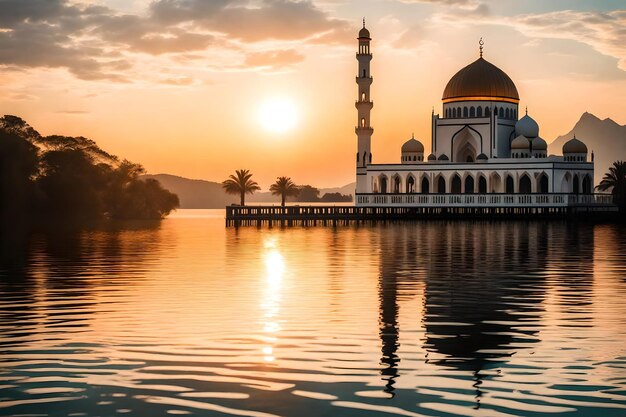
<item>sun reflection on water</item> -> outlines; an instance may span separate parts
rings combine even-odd
[[[281,328],[278,319],[280,308],[281,294],[283,279],[285,271],[285,264],[284,259],[279,250],[276,238],[273,238],[264,240],[264,252],[263,257],[265,265],[265,287],[261,305],[263,312],[263,331],[269,335],[266,338],[267,345],[262,348],[263,361],[270,363],[275,361],[274,349],[277,339],[277,334]]]

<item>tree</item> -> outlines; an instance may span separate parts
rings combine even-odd
[[[240,195],[240,205],[245,206],[245,194],[252,194],[256,191],[260,190],[259,184],[251,179],[252,175],[248,170],[240,169],[242,170],[236,170],[235,175],[230,175],[228,179],[222,182],[222,185],[227,194]]]
[[[34,196],[34,178],[39,170],[38,152],[37,148],[29,142],[12,132],[3,130],[0,126],[0,216],[9,218],[24,214],[32,209],[31,202]]]
[[[292,196],[297,196],[300,191],[299,187],[288,177],[278,177],[275,183],[270,186],[270,190],[273,195],[281,195],[281,204],[284,208],[285,204],[286,198]]]
[[[300,191],[298,195],[297,201],[304,202],[315,202],[319,201],[320,190],[312,186],[308,185],[300,185]]]
[[[620,211],[624,212],[626,208],[626,162],[622,161],[617,161],[609,168],[609,172],[606,173],[600,183],[596,188],[600,191],[606,191],[610,189],[614,199],[614,203],[619,207]]]

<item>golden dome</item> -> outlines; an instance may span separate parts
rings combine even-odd
[[[472,100],[493,101],[503,101],[513,103],[519,103],[519,95],[516,86],[508,75],[497,67],[481,57],[472,63],[458,71],[450,80],[445,88],[442,99],[444,103],[451,102]]]

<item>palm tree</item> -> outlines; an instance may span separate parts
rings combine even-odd
[[[609,172],[606,173],[600,183],[596,188],[601,191],[606,191],[610,189],[614,199],[615,204],[619,207],[620,211],[624,211],[626,207],[626,162],[622,161],[617,161],[609,168]]]
[[[281,195],[281,204],[284,208],[285,204],[286,197],[293,196],[297,196],[300,190],[298,186],[288,177],[278,177],[275,183],[270,186],[270,190],[273,195]]]
[[[252,194],[256,191],[260,190],[259,184],[251,179],[252,175],[248,170],[240,169],[242,170],[236,170],[235,175],[230,175],[228,179],[222,182],[222,186],[227,193],[230,194],[240,195],[240,205],[245,206],[245,194]]]

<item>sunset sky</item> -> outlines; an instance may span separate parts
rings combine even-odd
[[[356,72],[356,36],[364,16],[372,36],[373,155],[374,163],[399,162],[400,145],[414,133],[430,151],[430,111],[440,112],[443,88],[455,72],[478,57],[478,38],[485,39],[485,58],[509,74],[519,89],[521,103],[540,124],[540,135],[549,142],[569,131],[585,111],[626,124],[626,3],[622,0],[497,0],[334,0],[310,1],[266,0],[113,0],[90,1],[34,0],[0,0],[0,113],[20,115],[43,134],[83,135],[94,139],[103,149],[144,165],[150,173],[166,173],[219,182],[238,167],[250,169],[264,190],[279,175],[291,176],[299,185],[338,186],[354,181]]]

